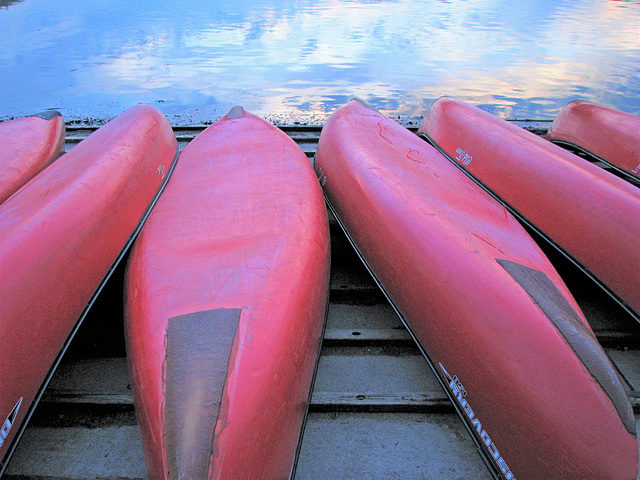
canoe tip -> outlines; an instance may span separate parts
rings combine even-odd
[[[352,99],[351,100],[359,103],[366,108],[373,110],[377,110],[367,102],[366,101],[361,99],[361,98],[356,97],[352,97]]]

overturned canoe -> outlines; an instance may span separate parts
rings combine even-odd
[[[56,159],[64,152],[65,128],[62,116],[57,112],[49,112],[0,123],[0,205],[34,176]]]
[[[573,101],[566,105],[555,118],[546,136],[550,140],[569,144],[580,148],[592,154],[634,176],[640,179],[640,118],[631,114],[585,101]]]
[[[413,335],[493,471],[504,479],[581,478],[636,478],[638,456],[634,417],[622,381],[592,332],[574,299],[544,254],[512,215],[434,148],[388,118],[356,101],[335,111],[322,130],[316,158],[316,170],[336,217]]]
[[[329,257],[328,219],[321,190],[308,159],[295,143],[275,127],[237,107],[225,117],[205,130],[182,151],[173,178],[141,233],[132,252],[126,276],[126,340],[134,397],[148,472],[151,479],[258,479],[289,478],[294,468],[320,348],[328,293]]]
[[[519,127],[488,113],[452,98],[443,97],[435,102],[425,116],[419,131],[426,134],[441,148],[533,226],[545,235],[601,283],[625,307],[638,318],[640,314],[640,249],[637,242],[640,237],[640,189],[585,160]]]
[[[4,470],[22,431],[68,344],[98,292],[130,241],[164,181],[174,160],[177,144],[169,123],[155,108],[139,105],[128,110],[99,129],[43,171],[0,206],[0,336],[2,343],[0,354],[0,417],[3,424],[0,434],[0,473]]]

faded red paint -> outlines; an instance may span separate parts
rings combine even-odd
[[[542,273],[555,288],[544,290],[547,312],[556,294],[562,296],[584,326],[576,335],[593,335],[582,313],[553,266],[515,218],[432,146],[391,120],[355,101],[334,112],[322,131],[316,158],[316,168],[323,181],[326,195],[356,246],[416,337],[460,409],[460,414],[496,469],[506,478],[634,478],[637,471],[637,438],[628,432],[607,393],[600,387],[560,331],[518,281],[497,260],[514,262]],[[591,341],[594,358],[607,359],[598,345]],[[384,124],[385,138],[377,135]],[[406,159],[409,150],[413,161]]]
[[[35,116],[27,117],[0,123],[0,205],[33,177],[57,158],[64,153],[65,127],[62,116],[57,115],[49,120]]]
[[[436,141],[453,159],[457,148],[463,148],[474,159],[467,165],[461,165],[556,243],[613,291],[623,302],[640,315],[640,249],[637,244],[640,237],[640,189],[589,162],[538,136],[477,108],[451,98],[443,97],[434,103],[426,116],[420,129]]]
[[[171,180],[136,243],[128,266],[126,292],[126,333],[131,375],[148,473],[151,479],[170,479],[166,435],[164,368],[166,352],[165,338],[169,318],[216,309],[242,309],[232,348],[211,449],[209,479],[289,478],[307,408],[312,380],[321,342],[328,291],[329,261],[329,240],[327,214],[321,190],[308,159],[298,146],[277,128],[248,113],[237,110],[208,128],[183,150]]]
[[[14,425],[0,450],[4,461],[7,450],[54,363],[88,303],[129,240],[163,181],[158,172],[160,165],[168,171],[175,156],[177,144],[169,123],[159,111],[149,106],[139,105],[128,110],[99,129],[47,168],[0,206],[0,338],[2,342],[0,353],[0,416],[4,420],[20,397],[24,399]]]
[[[555,118],[546,137],[551,140],[561,140],[582,147],[640,179],[640,118],[625,112],[583,101],[573,101],[566,105]]]

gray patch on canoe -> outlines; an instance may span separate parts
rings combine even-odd
[[[32,117],[36,117],[41,118],[48,121],[60,116],[61,118],[62,114],[61,113],[55,110],[50,110],[46,111],[31,115]]]
[[[165,419],[166,443],[170,478],[174,479],[207,480],[215,428],[222,399],[232,347],[242,308],[231,308],[202,311],[171,318],[168,322],[165,377]]]
[[[622,382],[615,368],[593,334],[587,327],[578,313],[546,274],[535,269],[507,260],[497,259],[498,263],[519,283],[556,327],[592,376],[610,398],[627,431],[632,435],[636,435],[635,418]]]
[[[234,106],[227,115],[226,118],[229,119],[242,118],[244,115],[243,108],[240,106]]]

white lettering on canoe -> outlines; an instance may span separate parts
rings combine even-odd
[[[632,172],[637,174],[638,173],[640,172],[640,163],[636,168],[632,170]]]
[[[514,475],[501,455],[498,449],[491,439],[487,431],[483,428],[482,424],[465,398],[467,396],[467,392],[458,377],[454,375],[453,377],[449,374],[441,363],[438,363],[441,369],[448,382],[448,386],[452,393],[456,402],[463,410],[486,448],[506,480],[516,480]]]
[[[4,442],[8,435],[15,421],[19,409],[24,398],[21,397],[8,416],[0,428],[0,448],[4,443]]]
[[[161,179],[164,179],[166,174],[165,166],[164,165],[160,165],[157,169],[157,172]]]
[[[458,155],[456,158],[459,162],[466,166],[470,164],[472,160],[473,157],[463,150],[463,149],[459,147],[455,149]]]

